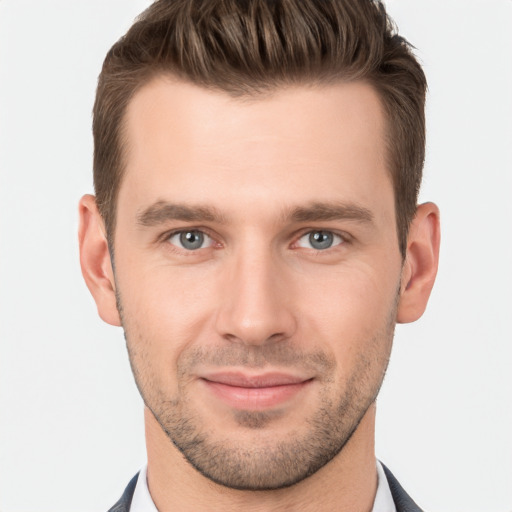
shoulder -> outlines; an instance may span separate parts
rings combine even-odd
[[[139,474],[138,472],[130,481],[125,490],[123,494],[117,503],[107,511],[110,512],[129,512],[134,492],[138,478]]]

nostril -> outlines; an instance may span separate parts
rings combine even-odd
[[[249,331],[244,334],[240,334],[236,335],[232,333],[224,333],[223,338],[232,343],[239,343],[247,345],[266,345],[275,343],[279,343],[289,338],[290,337],[283,332],[275,333],[268,335],[260,335],[256,332],[251,332]]]

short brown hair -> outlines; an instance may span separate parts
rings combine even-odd
[[[370,0],[157,0],[138,17],[130,29],[107,53],[99,79],[93,114],[94,154],[94,183],[98,207],[105,223],[110,244],[115,230],[116,201],[123,174],[123,123],[127,105],[135,93],[155,76],[166,73],[204,87],[223,91],[234,96],[257,94],[283,85],[327,83],[338,81],[361,80],[371,84],[379,94],[387,117],[388,165],[394,187],[398,237],[401,253],[405,256],[408,228],[415,214],[425,152],[425,127],[424,110],[426,79],[406,40],[399,36],[382,3]]]

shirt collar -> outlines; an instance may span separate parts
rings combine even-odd
[[[151,497],[147,483],[147,465],[145,465],[140,471],[129,512],[158,512],[158,511]]]

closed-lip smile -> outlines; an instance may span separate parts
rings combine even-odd
[[[249,374],[241,372],[219,372],[200,377],[212,394],[229,406],[239,409],[248,410],[262,410],[282,405],[291,400],[305,388],[313,380],[312,378],[277,372],[270,372],[259,374]]]

